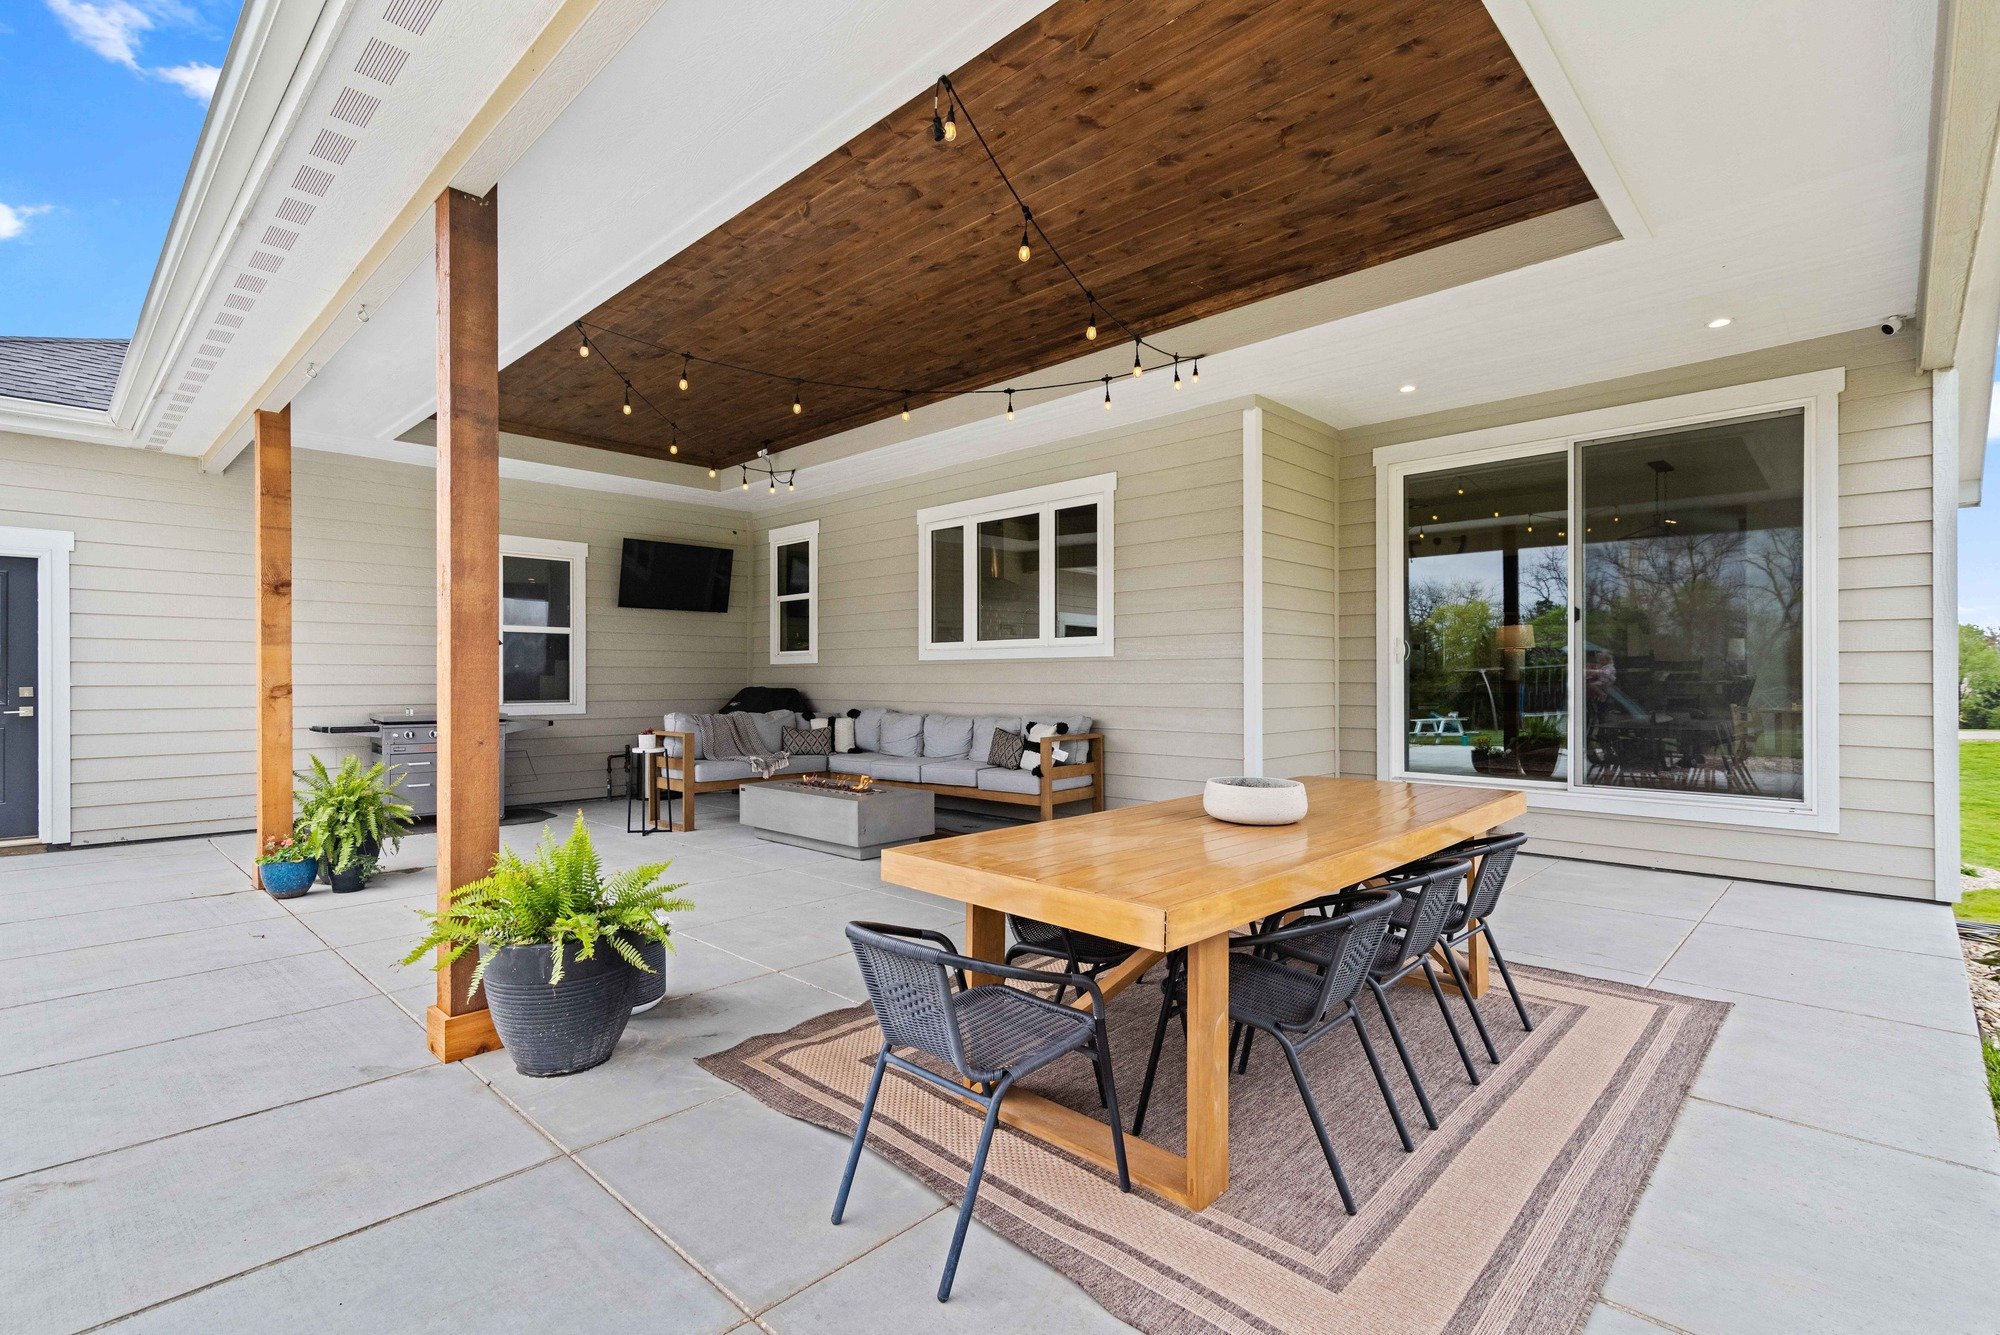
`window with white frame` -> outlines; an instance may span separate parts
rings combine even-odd
[[[770,583],[770,663],[775,664],[809,664],[817,662],[818,636],[818,520],[773,530],[768,536]]]
[[[505,536],[501,540],[501,627],[502,705],[511,713],[531,715],[577,714],[585,711],[585,572],[587,543]]]
[[[1837,396],[1843,377],[1834,371],[1377,450],[1382,642],[1389,648],[1380,708],[1381,773],[1399,778],[1523,787],[1538,806],[1828,830],[1837,822]]]
[[[924,659],[1105,657],[1113,652],[1112,597],[1113,473],[928,509],[918,514],[919,656]]]

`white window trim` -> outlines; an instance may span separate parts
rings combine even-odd
[[[1526,792],[1530,809],[1832,833],[1839,829],[1838,456],[1838,396],[1845,384],[1845,368],[1833,369],[1384,447],[1373,451],[1376,479],[1378,697],[1377,702],[1377,773],[1396,780],[1478,787],[1512,787]],[[1405,478],[1449,464],[1462,467],[1547,453],[1573,454],[1576,441],[1793,409],[1804,412],[1806,561],[1802,732],[1808,749],[1802,803],[1702,793],[1631,793],[1581,787],[1573,766],[1568,785],[1514,784],[1490,777],[1427,774],[1406,769],[1403,730],[1406,644],[1401,627],[1405,593],[1400,521]],[[1581,532],[1571,523],[1571,569],[1580,563]]]
[[[563,702],[506,702],[502,674],[503,709],[514,716],[543,717],[586,713],[586,641],[585,637],[588,543],[503,535],[500,541],[501,556],[542,557],[569,562],[571,623],[567,630],[570,637],[571,700]],[[506,632],[540,633],[559,628],[506,625],[504,619],[500,628],[503,639]],[[502,604],[504,610],[504,578]]]
[[[923,661],[1009,660],[1093,658],[1113,657],[1114,501],[1117,473],[1109,473],[924,509],[917,514],[918,583],[917,598],[918,658]],[[931,533],[939,528],[964,527],[968,530],[964,568],[964,609],[966,633],[972,636],[977,623],[977,524],[1029,513],[1040,514],[1045,557],[1040,564],[1041,636],[1033,639],[988,642],[938,643],[930,639],[932,602]],[[1055,511],[1083,504],[1098,506],[1098,635],[1087,639],[1055,637],[1055,564],[1053,553]]]
[[[38,798],[38,842],[53,846],[71,843],[71,719],[70,564],[76,538],[70,531],[0,527],[0,555],[34,558],[37,562]]]
[[[767,545],[767,579],[769,611],[769,660],[772,665],[816,664],[818,660],[819,636],[819,521],[814,520],[769,531]],[[777,555],[780,548],[804,541],[808,546],[808,591],[804,594],[779,595]],[[781,603],[805,601],[808,609],[808,650],[783,652],[779,648],[779,616]]]

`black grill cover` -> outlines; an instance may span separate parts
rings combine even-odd
[[[815,712],[808,697],[798,689],[782,687],[748,686],[738,691],[718,712],[748,712],[765,713],[777,710],[789,710],[804,714]]]

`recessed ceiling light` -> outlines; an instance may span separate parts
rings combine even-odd
[[[1417,387],[1411,383],[1405,383],[1399,387],[1399,392],[1406,394],[1415,392]]]
[[[1711,329],[1718,329],[1726,327],[1732,323],[1731,317],[1724,316],[1720,316],[1707,321],[1707,327]]]

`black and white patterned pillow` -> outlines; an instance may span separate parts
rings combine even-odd
[[[995,729],[986,763],[990,765],[1011,769],[1020,767],[1024,744],[1022,733]]]
[[[815,728],[809,729],[788,727],[783,730],[783,749],[793,755],[830,755],[832,748],[832,732],[826,728]]]
[[[808,716],[805,721],[808,727],[827,729],[831,735],[831,754],[848,754],[861,750],[855,739],[855,721],[861,712],[857,709],[851,709],[844,714]]]

